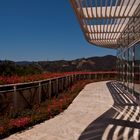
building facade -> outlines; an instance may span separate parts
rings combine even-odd
[[[126,89],[127,90],[133,94],[139,101],[140,99],[140,41],[137,42],[133,44],[128,47],[125,48],[121,47],[123,48],[118,48],[117,55],[118,58],[117,65],[119,75],[118,79],[119,79]]]
[[[135,96],[138,101],[140,101],[140,0],[70,0],[71,5],[78,20],[86,40],[91,44],[98,46],[107,48],[116,49],[117,53],[118,60],[117,63],[118,72],[119,74],[118,79],[123,85],[125,89]]]

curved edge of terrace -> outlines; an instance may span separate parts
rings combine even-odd
[[[97,82],[91,83],[85,86],[85,87],[74,100],[67,110],[66,110],[62,113],[54,118],[51,119],[40,124],[35,126],[29,130],[25,131],[21,133],[14,134],[7,138],[6,139],[6,140],[15,139],[21,139],[25,140],[34,139],[45,139],[50,140],[54,139],[59,140],[74,140],[78,139],[86,127],[94,120],[95,120],[108,110],[113,104],[113,99],[110,94],[107,86],[106,85],[106,81],[102,81],[104,82]],[[94,102],[93,99],[97,99]]]

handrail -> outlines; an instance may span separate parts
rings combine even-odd
[[[75,82],[80,80],[91,79],[96,80],[94,81],[108,80],[116,78],[117,74],[117,72],[112,71],[108,72],[78,72],[74,73],[66,74],[63,76],[57,76],[53,78],[46,79],[37,81],[22,83],[10,84],[4,85],[0,85],[0,94],[1,98],[0,103],[0,110],[1,110],[3,105],[5,105],[8,100],[8,104],[7,106],[14,108],[15,111],[21,110],[29,105],[31,106],[36,103],[40,103],[39,104],[43,101],[44,97],[50,99],[54,96],[56,96],[65,89],[67,88]]]

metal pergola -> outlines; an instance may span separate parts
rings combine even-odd
[[[134,42],[140,39],[140,0],[70,0],[70,2],[73,8],[82,30],[87,41],[92,44],[95,45],[103,47],[112,48],[116,49],[117,48],[121,46],[125,47]]]

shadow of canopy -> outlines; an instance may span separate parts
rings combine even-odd
[[[107,86],[111,94],[114,101],[114,102],[113,106],[98,118],[91,123],[81,134],[78,140],[96,140],[101,139],[106,140],[125,139],[134,139],[138,140],[140,137],[140,107],[137,105],[133,96],[122,88],[121,84],[118,83],[113,81],[114,82],[109,82],[108,81]]]

